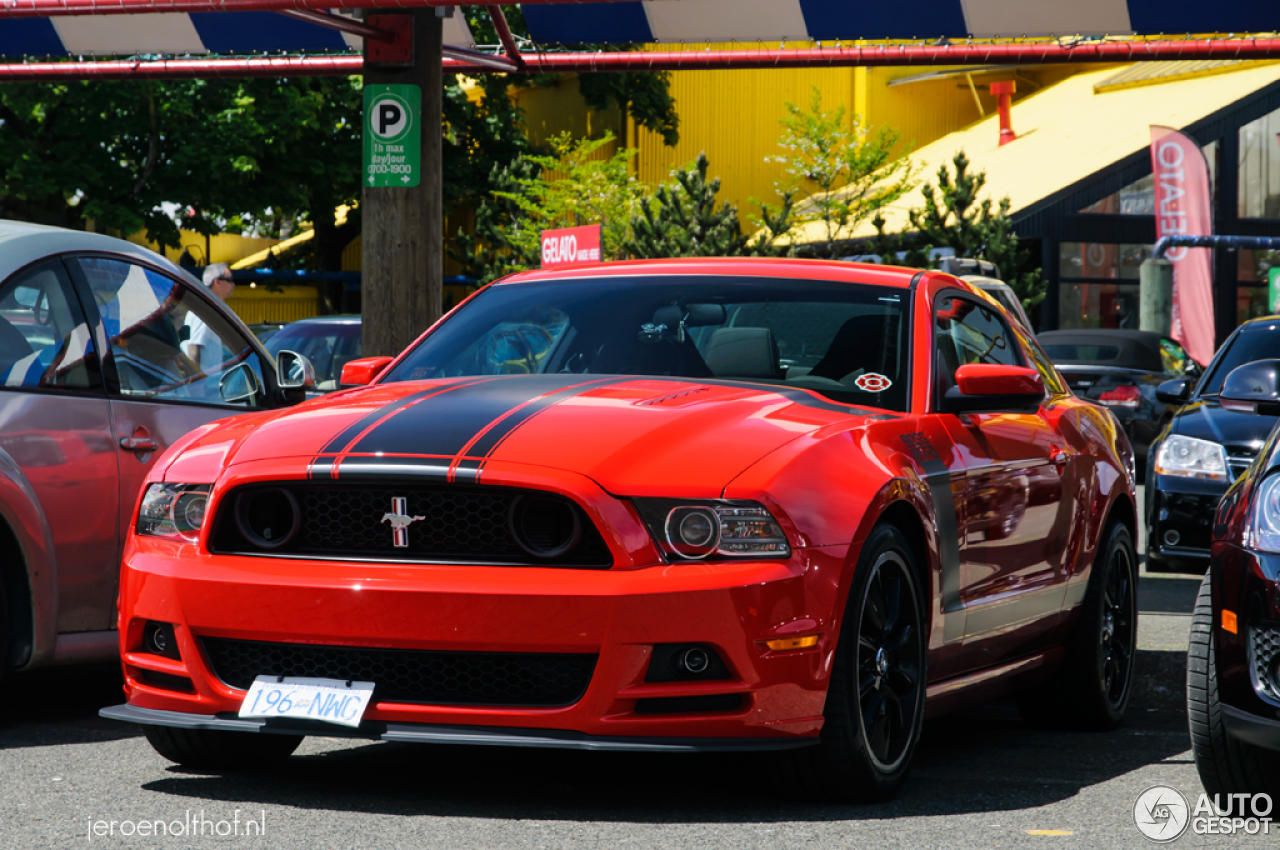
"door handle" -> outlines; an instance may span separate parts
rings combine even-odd
[[[159,447],[158,441],[152,438],[146,437],[124,437],[119,440],[120,447],[128,451],[141,452],[148,452],[157,450]]]

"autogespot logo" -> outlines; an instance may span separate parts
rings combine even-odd
[[[1186,831],[1190,820],[1190,810],[1186,798],[1177,790],[1169,786],[1157,785],[1147,789],[1140,795],[1135,803],[1133,814],[1135,823],[1145,837],[1155,842],[1164,843],[1176,840]]]

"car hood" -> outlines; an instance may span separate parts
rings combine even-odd
[[[1216,442],[1226,446],[1229,453],[1256,454],[1263,444],[1277,421],[1277,417],[1232,411],[1221,408],[1215,396],[1198,400],[1180,409],[1173,421],[1170,433]]]
[[[800,436],[856,417],[887,418],[894,414],[835,403],[811,391],[756,384],[676,378],[605,377],[577,375],[539,375],[393,383],[340,393],[283,411],[236,419],[192,442],[168,468],[164,477],[171,481],[213,480],[226,467],[262,461],[285,462],[294,475],[340,480],[361,477],[437,478],[463,483],[481,482],[486,465],[498,463],[548,467],[585,475],[616,496],[713,497],[750,465]]]

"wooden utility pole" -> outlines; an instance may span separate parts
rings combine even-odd
[[[405,13],[412,16],[412,63],[402,67],[374,66],[365,71],[364,84],[413,84],[421,89],[421,176],[418,185],[410,187],[371,187],[365,181],[362,196],[362,356],[397,355],[441,315],[443,273],[441,156],[442,146],[442,25],[435,8],[422,8]],[[370,48],[366,39],[366,63]]]

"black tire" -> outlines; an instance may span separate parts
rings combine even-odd
[[[1104,532],[1078,619],[1066,647],[1066,657],[1054,677],[1039,686],[1017,693],[1018,703],[1023,718],[1034,725],[1101,731],[1113,730],[1122,722],[1131,693],[1137,634],[1137,559],[1129,529],[1120,522],[1112,522]]]
[[[303,736],[188,729],[158,726],[145,726],[144,731],[148,742],[162,757],[189,768],[213,771],[248,772],[265,768],[281,762],[292,754],[303,740]]]
[[[817,780],[806,784],[805,793],[815,792],[824,798],[845,801],[872,801],[890,798],[905,781],[921,731],[927,678],[923,606],[917,569],[907,540],[899,529],[883,524],[873,530],[859,558],[842,623],[824,710],[824,722],[819,745],[794,751],[806,775]]]
[[[4,576],[0,574],[0,687],[2,687],[10,672],[13,665],[13,623],[9,606],[9,600]]]
[[[1213,636],[1213,618],[1210,577],[1206,575],[1200,587],[1193,615],[1187,661],[1187,713],[1195,763],[1204,788],[1209,794],[1266,793],[1276,800],[1280,795],[1280,758],[1258,747],[1232,739],[1226,732],[1221,713]]]

